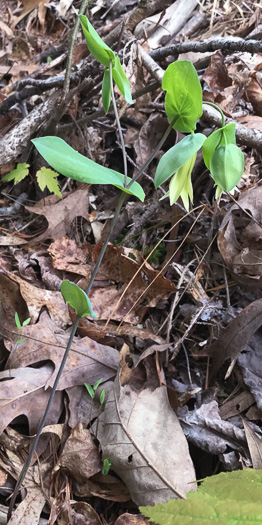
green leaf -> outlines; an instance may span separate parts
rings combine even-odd
[[[28,174],[29,172],[29,164],[25,163],[18,163],[15,169],[11,171],[2,178],[2,181],[9,181],[14,180],[14,184],[16,184],[23,180]]]
[[[155,179],[154,184],[157,189],[161,184],[162,184],[169,178],[189,160],[193,154],[197,152],[202,146],[206,139],[205,135],[198,133],[197,134],[189,135],[185,137],[179,142],[165,153],[160,160],[155,175]]]
[[[178,170],[172,178],[170,182],[169,189],[170,204],[173,205],[177,200],[180,196],[187,211],[189,211],[189,198],[193,203],[193,191],[191,179],[191,175],[195,162],[197,153],[193,153],[195,154],[180,168]]]
[[[100,394],[100,405],[104,405],[103,404],[105,400],[105,392],[104,388],[103,388]]]
[[[102,85],[102,101],[105,113],[107,114],[110,106],[111,101],[111,97],[110,78],[110,74],[109,69],[106,68],[104,73]]]
[[[241,150],[235,144],[229,144],[225,146],[220,146],[213,154],[210,161],[210,170],[211,174],[217,185],[224,190],[230,191],[237,185],[243,174],[244,170],[244,156]]]
[[[96,60],[107,67],[108,67],[111,59],[114,66],[115,54],[103,41],[98,34],[89,21],[86,16],[80,15],[79,17],[88,48],[90,52]]]
[[[57,175],[59,174],[49,168],[43,167],[41,169],[37,171],[36,175],[38,184],[40,188],[42,191],[47,187],[49,191],[55,194],[61,198],[62,198],[62,195],[60,191],[58,183],[56,179]]]
[[[202,89],[196,70],[190,61],[176,61],[168,66],[162,80],[162,88],[166,91],[165,102],[165,110],[169,122],[172,122],[173,119],[178,113],[179,117],[174,125],[174,129],[184,133],[193,131],[196,127],[195,124],[202,114]]]
[[[111,467],[112,463],[112,462],[110,458],[105,458],[103,462],[102,471],[101,471],[103,475],[107,475]]]
[[[27,338],[22,338],[24,339],[20,339],[16,341],[16,344],[19,344],[27,340],[25,339]]]
[[[235,129],[235,123],[230,123],[221,128],[218,129],[208,136],[203,146],[203,156],[205,164],[209,170],[210,168],[210,161],[212,156],[214,152],[219,146],[222,146],[226,143],[236,144]]]
[[[27,318],[22,324],[23,327],[27,326],[30,322],[31,320],[31,318]]]
[[[134,104],[133,103],[129,82],[125,74],[121,65],[119,57],[116,54],[115,59],[115,63],[112,71],[113,77],[114,80],[118,88],[124,97],[126,101],[130,104]]]
[[[15,313],[15,322],[17,327],[20,332],[22,328],[18,313],[16,311]]]
[[[57,171],[65,176],[81,182],[92,184],[111,184],[127,193],[135,196],[144,202],[145,195],[141,186],[136,182],[133,183],[132,188],[128,189],[124,188],[124,175],[115,171],[100,165],[82,155],[69,146],[65,141],[58,137],[50,136],[33,139],[32,141],[38,151],[51,166]],[[127,176],[128,183],[132,180]]]
[[[84,385],[86,388],[92,400],[93,398],[94,400],[95,394],[95,392],[93,388],[90,384],[86,383],[84,383]]]
[[[99,385],[102,381],[103,379],[102,378],[98,380],[93,386],[94,391],[96,391]]]
[[[140,512],[158,525],[257,525],[262,522],[262,470],[246,469],[245,470],[222,473],[205,479],[197,491],[187,493],[187,500],[170,500],[166,503],[161,504],[157,504],[153,507],[140,507]]]
[[[61,292],[65,301],[74,309],[78,317],[83,317],[90,316],[93,318],[97,318],[97,316],[93,311],[91,302],[89,298],[85,292],[74,283],[68,280],[64,280],[61,285]]]

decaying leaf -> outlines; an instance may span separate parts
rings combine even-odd
[[[262,223],[262,185],[246,192],[239,197],[238,204],[233,204],[223,219],[218,236],[218,246],[221,254],[236,281],[241,284],[255,288],[260,287],[262,283],[262,228],[258,225]]]
[[[258,299],[242,310],[239,315],[228,324],[227,328],[223,331],[218,340],[213,343],[208,350],[209,355],[213,358],[210,372],[211,380],[225,360],[230,359],[234,361],[239,355],[253,335],[262,324],[262,299]]]
[[[248,445],[250,453],[253,466],[254,469],[262,469],[262,440],[257,435],[247,422],[243,420],[244,427],[246,435]]]
[[[185,497],[186,492],[196,488],[194,468],[189,453],[188,446],[176,415],[169,405],[166,388],[164,386],[153,390],[149,388],[138,392],[128,384],[121,388],[117,377],[114,389],[108,398],[103,414],[99,420],[98,435],[102,448],[104,458],[110,457],[112,462],[112,468],[127,485],[132,499],[137,504],[151,505],[157,502],[164,502],[170,498]]]
[[[85,481],[95,474],[101,471],[102,463],[98,450],[94,443],[90,433],[88,429],[84,429],[82,423],[73,428],[71,434],[66,442],[61,455],[57,464],[61,468],[66,468],[78,482]]]
[[[7,366],[14,368],[24,367],[48,360],[54,363],[55,369],[52,375],[45,382],[45,388],[52,386],[58,371],[68,340],[67,334],[52,321],[46,312],[43,312],[38,323],[34,325],[30,325],[24,328],[23,335],[28,339],[17,348],[13,347]],[[58,386],[59,391],[72,386],[83,385],[85,381],[92,385],[99,379],[103,378],[104,381],[115,376],[118,365],[118,352],[114,348],[96,343],[87,337],[80,339],[75,337],[70,351],[66,365]]]

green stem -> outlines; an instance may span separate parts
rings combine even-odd
[[[78,29],[79,29],[80,21],[79,17],[77,17],[75,24],[72,31],[70,39],[68,56],[67,60],[65,78],[63,88],[64,96],[65,98],[69,90],[70,82],[70,77],[72,65],[72,61],[74,46],[77,35]],[[88,5],[90,0],[83,0],[79,10],[79,15],[80,15],[84,14]]]
[[[221,115],[222,121],[222,126],[220,127],[224,127],[225,125],[225,119],[223,111],[222,111],[220,107],[215,104],[211,102],[207,101],[203,101],[203,104],[206,104],[211,106],[215,108]]]
[[[77,317],[73,325],[66,349],[58,372],[50,395],[47,406],[37,433],[35,437],[33,442],[32,447],[26,461],[22,469],[19,477],[16,484],[14,492],[11,499],[9,508],[8,512],[7,521],[10,519],[15,501],[19,491],[21,485],[24,479],[31,462],[32,458],[37,446],[40,436],[45,425],[46,420],[53,400],[56,392],[57,387],[65,365],[67,360],[68,355],[73,341],[74,336],[76,332],[80,318],[81,317]]]
[[[118,129],[121,146],[123,158],[124,170],[124,187],[128,186],[127,185],[127,159],[124,141],[120,120],[119,118],[117,106],[114,93],[113,78],[112,66],[112,62],[110,59],[109,66],[110,82],[110,86],[112,101],[115,116],[116,120],[117,128]]]

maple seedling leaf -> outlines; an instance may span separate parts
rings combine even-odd
[[[23,180],[28,174],[29,172],[29,164],[25,163],[18,163],[15,169],[11,171],[3,177],[2,181],[6,181],[7,182],[13,180],[14,180],[14,184],[16,184]]]
[[[42,191],[47,187],[50,192],[55,194],[61,198],[62,198],[62,195],[59,188],[58,182],[56,178],[58,175],[58,173],[49,168],[43,167],[41,169],[37,171],[36,175],[38,184],[40,188]]]

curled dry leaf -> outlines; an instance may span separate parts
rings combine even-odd
[[[102,466],[101,459],[98,450],[93,441],[90,433],[88,429],[84,429],[82,423],[72,429],[71,434],[66,442],[61,455],[58,461],[58,467],[67,469],[78,482],[84,481],[100,471]]]
[[[223,219],[218,236],[218,246],[221,254],[236,281],[243,285],[257,287],[262,285],[262,227],[258,225],[262,223],[262,185],[249,191],[241,195],[238,200],[239,205],[233,204],[228,212]]]
[[[101,445],[104,458],[110,457],[112,462],[112,468],[125,483],[129,490],[132,500],[138,505],[151,505],[157,502],[165,502],[170,498],[185,497],[187,491],[196,490],[195,474],[187,443],[176,414],[170,407],[165,386],[153,390],[147,389],[138,392],[130,385],[120,386],[118,376],[115,382],[115,387],[107,400],[104,412],[99,420],[98,435]]]

